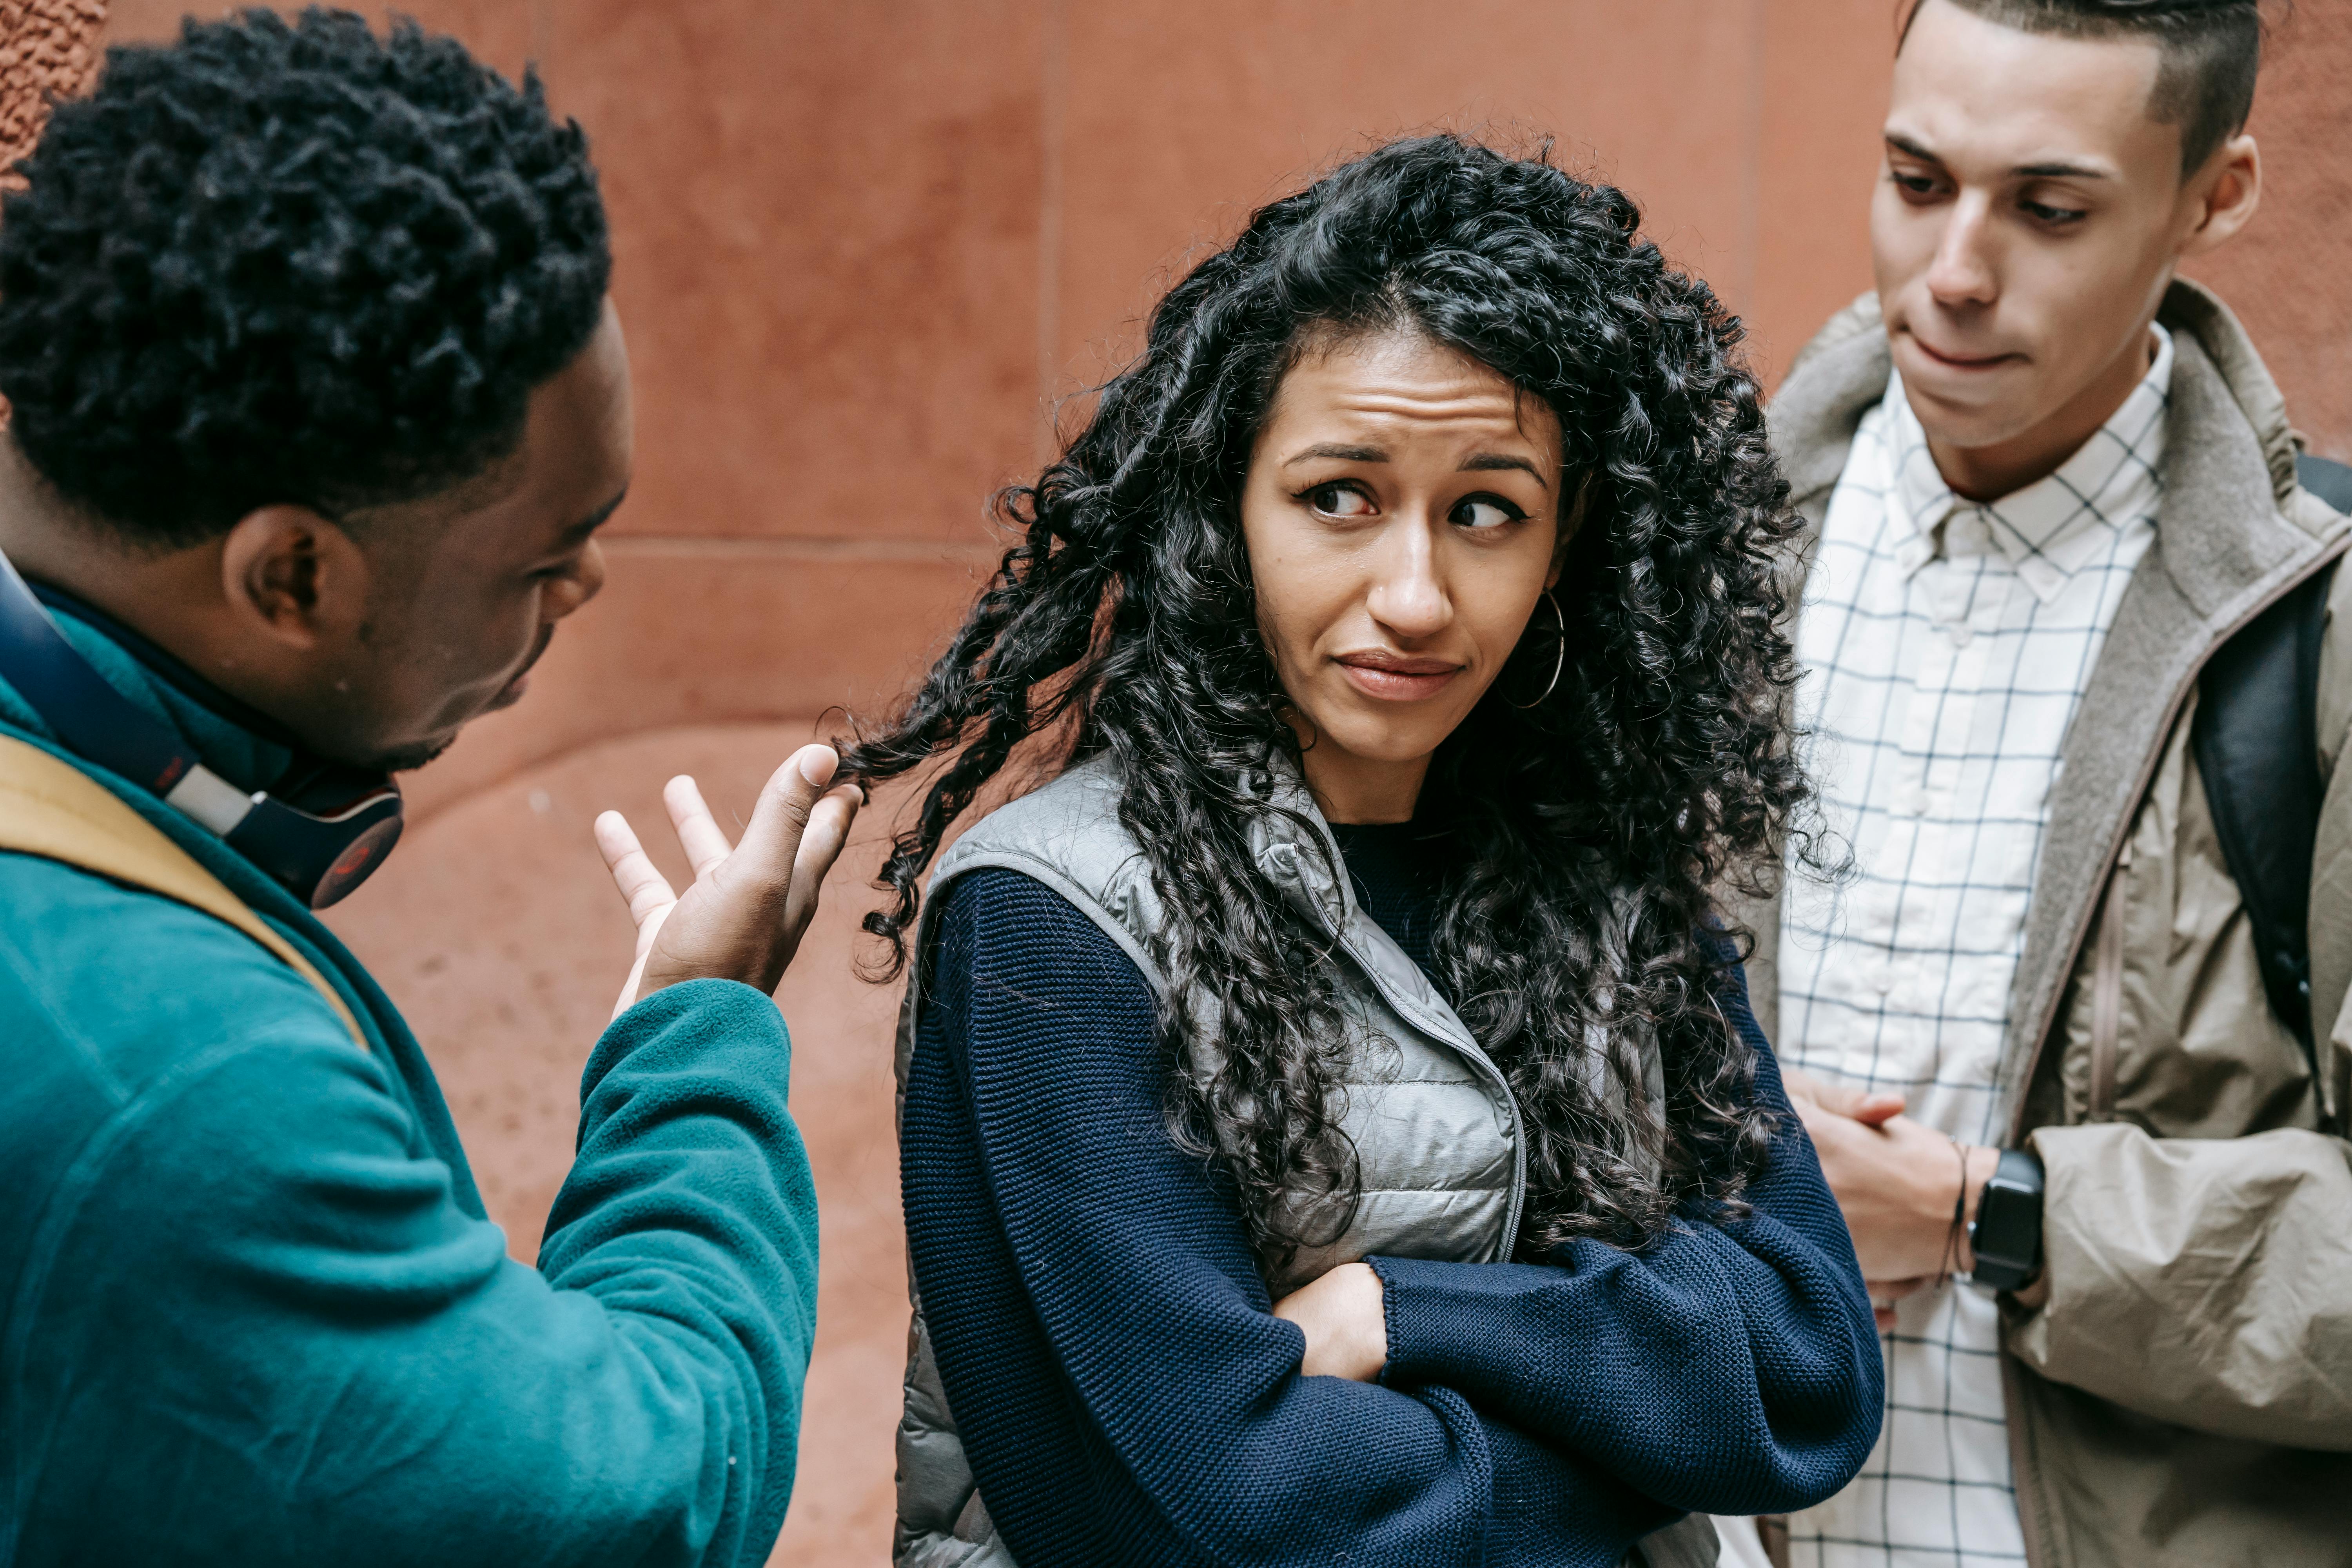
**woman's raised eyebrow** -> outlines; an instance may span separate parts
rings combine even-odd
[[[1390,460],[1388,451],[1379,447],[1325,443],[1305,448],[1285,460],[1284,466],[1291,466],[1303,461],[1321,459],[1371,463],[1383,463]]]
[[[1523,458],[1509,454],[1487,452],[1475,454],[1465,459],[1456,470],[1461,472],[1517,470],[1523,471],[1549,489],[1551,482],[1532,462]]]

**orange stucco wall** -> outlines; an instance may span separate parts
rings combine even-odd
[[[510,71],[537,59],[557,101],[593,134],[617,235],[616,294],[636,366],[640,465],[631,500],[612,530],[610,589],[557,640],[525,705],[488,720],[411,787],[419,826],[386,873],[337,914],[439,1061],[495,1214],[527,1258],[570,1152],[575,1076],[626,961],[626,926],[585,837],[593,811],[618,803],[649,826],[667,772],[697,771],[726,811],[833,705],[871,711],[920,666],[992,559],[982,500],[1047,449],[1054,405],[1119,363],[1148,302],[1193,248],[1231,233],[1250,207],[1375,138],[1437,124],[1557,145],[1563,160],[1617,180],[1644,202],[1653,233],[1746,315],[1768,381],[1822,317],[1868,284],[1865,222],[1895,0],[924,0],[843,5],[798,0],[410,0],[406,9]],[[795,1092],[825,1199],[826,1279],[796,1502],[776,1561],[815,1565],[883,1562],[905,1301],[889,1121],[887,995],[850,977],[855,917],[871,895],[845,877],[782,995],[798,1040]],[[2270,199],[2251,237],[2201,269],[2245,314],[2318,447],[2352,458],[2352,0],[2304,0],[2267,76],[2254,126],[2267,151]],[[181,4],[115,0],[113,41],[166,34]]]
[[[96,57],[92,45],[106,14],[102,0],[0,0],[0,167],[5,167],[29,150],[45,121],[47,104],[52,95],[74,93],[94,72]]]
[[[1044,450],[1052,405],[1119,363],[1147,302],[1195,247],[1229,234],[1250,207],[1377,136],[1438,124],[1558,142],[1562,157],[1632,189],[1669,252],[1706,275],[1748,320],[1767,381],[1826,313],[1868,283],[1864,220],[1895,0],[924,0],[885,5],[750,0],[420,0],[406,7],[511,71],[535,58],[558,100],[593,136],[618,237],[616,291],[636,363],[641,433],[638,485],[614,531],[614,585],[593,616],[558,640],[530,705],[488,722],[416,785],[428,807],[599,736],[664,724],[811,714],[840,700],[868,708],[898,687],[991,556],[981,500]],[[2352,52],[2352,0],[2303,0],[2270,68],[2254,126],[2269,148],[2270,200],[2250,237],[2204,268],[2249,318],[2318,445],[2352,454],[2352,270],[2340,260],[2352,208],[2352,100],[2339,89]],[[175,0],[115,0],[111,38],[159,37],[184,7]]]

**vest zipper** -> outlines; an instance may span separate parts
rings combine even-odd
[[[1520,1111],[1509,1081],[1463,1026],[1458,1040],[1419,1021],[1417,1006],[1391,988],[1376,966],[1370,963],[1343,931],[1335,931],[1334,938],[1402,1020],[1460,1055],[1484,1075],[1506,1109],[1514,1158],[1514,1173],[1507,1209],[1502,1254],[1497,1261],[1508,1262],[1515,1252],[1527,1185],[1527,1154],[1525,1131]]]
[[[1419,1005],[1394,991],[1349,937],[1346,917],[1356,912],[1352,894],[1346,885],[1345,858],[1333,834],[1318,811],[1315,824],[1330,867],[1338,870],[1341,882],[1334,889],[1340,916],[1336,921],[1326,900],[1302,881],[1307,904],[1331,939],[1340,946],[1401,1020],[1463,1057],[1483,1075],[1506,1109],[1514,1167],[1498,1261],[1509,1262],[1514,1255],[1524,1206],[1528,1174],[1527,1140],[1521,1112],[1508,1080],[1442,998],[1437,1003],[1460,1034],[1457,1039],[1421,1020]]]

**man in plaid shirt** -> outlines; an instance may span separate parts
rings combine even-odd
[[[1727,1561],[1872,1565],[2352,1563],[2352,1151],[2340,1137],[2352,1048],[2352,773],[2333,767],[2352,720],[2352,641],[2324,634],[2314,763],[2327,783],[2312,877],[2311,1049],[2271,1008],[2244,900],[2222,853],[2190,740],[2202,668],[2221,645],[2343,552],[2347,521],[2295,484],[2295,446],[2278,392],[2234,318],[2175,268],[2234,237],[2258,205],[2261,163],[2244,131],[2263,36],[2259,0],[1923,0],[1899,49],[1872,227],[1878,289],[1830,325],[1799,360],[1772,407],[1773,435],[1810,531],[1798,561],[1798,717],[1829,832],[1793,847],[1781,898],[1746,914],[1759,942],[1752,984],[1882,1310],[1889,1405],[1878,1451],[1844,1493],[1789,1521],[1727,1528]]]

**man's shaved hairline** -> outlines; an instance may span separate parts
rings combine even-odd
[[[2200,167],[2219,146],[2243,130],[2250,114],[2265,24],[2263,0],[2242,5],[2217,4],[2200,15],[2179,10],[2134,13],[2084,11],[2051,0],[1945,0],[1961,11],[2021,32],[2090,40],[2144,39],[2158,49],[2158,68],[2147,109],[2151,121],[2181,127],[2183,180]],[[1919,14],[1932,0],[1897,0],[1901,16],[1895,49],[1899,55]],[[2224,58],[2233,46],[2252,43],[2251,59],[2234,62]],[[2252,24],[2252,38],[2231,37],[2233,25]],[[2217,85],[2210,79],[2227,69],[2235,79]]]

